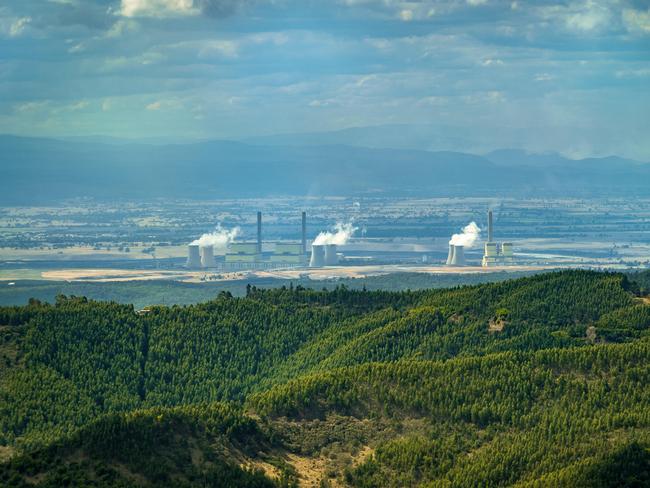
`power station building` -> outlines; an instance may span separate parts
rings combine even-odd
[[[307,264],[307,259],[305,251],[306,245],[306,213],[302,211],[301,218],[301,231],[302,237],[300,242],[296,243],[275,243],[271,252],[263,252],[262,227],[262,212],[257,212],[257,241],[254,243],[232,243],[227,250],[225,257],[225,269],[268,269],[288,267],[299,267]]]
[[[494,241],[493,224],[493,213],[490,209],[488,212],[488,239],[484,246],[484,253],[482,261],[482,266],[487,267],[508,265],[514,263],[513,243],[508,242],[498,243]]]

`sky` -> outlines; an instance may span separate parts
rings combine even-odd
[[[614,154],[650,161],[650,0],[503,1],[489,0],[5,0],[0,3],[0,133],[36,136],[105,136],[178,140],[237,139],[280,133],[330,131],[344,128],[398,124],[405,131],[420,125],[443,136],[429,149],[488,150],[503,147],[519,147],[533,151],[558,151],[573,157]]]

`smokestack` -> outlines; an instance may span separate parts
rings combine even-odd
[[[464,246],[455,245],[454,248],[453,256],[451,264],[453,266],[465,266],[466,264],[464,252]]]
[[[310,263],[310,267],[321,267],[325,265],[325,246],[321,245],[312,245],[312,250]]]
[[[493,214],[492,210],[488,210],[488,242],[493,242],[494,237],[493,234]]]
[[[448,257],[447,258],[446,265],[451,265],[453,260],[454,255],[454,251],[455,247],[453,244],[450,244],[449,247]]]
[[[334,266],[338,265],[337,244],[328,244],[324,246],[324,257],[326,266]]]
[[[201,266],[204,268],[212,268],[216,267],[216,262],[214,256],[214,248],[211,244],[200,248],[201,262]]]
[[[257,254],[261,254],[262,252],[262,212],[258,211],[257,214]]]
[[[307,251],[306,234],[306,212],[303,211],[301,215],[301,242],[302,254],[305,255]]]
[[[201,268],[201,260],[200,255],[199,246],[191,243],[188,247],[188,258],[186,263],[186,267],[192,269]]]

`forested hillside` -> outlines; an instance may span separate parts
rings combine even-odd
[[[0,484],[10,486],[294,486],[646,486],[650,481],[650,307],[645,288],[626,275],[567,270],[497,283],[448,289],[396,292],[353,290],[314,291],[298,287],[265,290],[249,287],[246,297],[238,298],[224,292],[212,301],[192,306],[152,307],[139,313],[131,306],[60,295],[52,305],[33,300],[26,306],[0,308],[0,460]]]

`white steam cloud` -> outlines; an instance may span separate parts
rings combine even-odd
[[[337,223],[334,227],[335,232],[321,232],[316,238],[313,243],[315,245],[324,245],[331,244],[342,245],[346,244],[358,228],[354,227],[352,223]]]
[[[462,229],[462,233],[458,234],[454,234],[449,242],[450,245],[463,246],[466,248],[471,248],[475,243],[479,239],[481,230],[475,222],[472,222],[466,226]]]
[[[221,250],[225,250],[230,243],[233,242],[240,233],[240,228],[236,227],[230,230],[223,229],[219,223],[213,232],[204,234],[199,238],[193,241],[190,245],[209,246],[214,246],[215,251]]]

